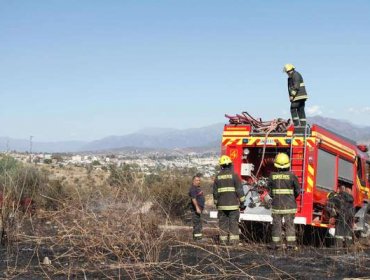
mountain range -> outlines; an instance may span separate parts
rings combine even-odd
[[[20,152],[30,151],[35,152],[45,152],[54,153],[69,152],[73,153],[78,152],[116,151],[122,149],[134,148],[143,149],[176,149],[193,148],[197,150],[205,150],[212,148],[219,147],[224,123],[219,123],[198,128],[185,129],[163,128],[153,128],[143,129],[130,134],[119,136],[110,136],[94,141],[71,141],[49,142],[32,142],[32,148],[29,140],[19,139],[15,139],[7,137],[0,137],[0,150],[4,151],[9,150],[14,150]],[[309,123],[314,123],[324,127],[344,136],[354,140],[359,143],[370,144],[370,126],[361,126],[355,125],[347,121],[319,116],[308,118]]]

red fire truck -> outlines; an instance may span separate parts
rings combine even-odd
[[[222,139],[222,154],[226,154],[232,159],[235,172],[240,175],[246,195],[246,210],[241,213],[240,220],[242,221],[271,223],[272,219],[269,207],[269,197],[267,192],[264,188],[270,173],[274,168],[274,159],[277,153],[284,152],[291,156],[291,171],[296,174],[301,185],[302,192],[297,199],[297,212],[294,223],[299,224],[304,228],[332,228],[329,222],[329,218],[325,213],[325,207],[328,193],[337,190],[340,185],[351,186],[356,212],[356,217],[354,229],[362,236],[370,236],[369,216],[370,206],[370,161],[366,145],[358,145],[353,141],[316,124],[297,129],[287,121],[281,119],[270,122],[259,121],[244,113],[243,115],[229,116],[229,124],[225,124]]]

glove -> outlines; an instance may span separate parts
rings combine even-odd
[[[303,197],[305,191],[304,191],[302,188],[299,192],[294,194],[296,200],[301,194],[301,197]]]
[[[244,203],[240,203],[239,208],[242,212],[243,211],[246,209],[246,205]]]
[[[270,209],[272,206],[272,199],[269,199],[265,205],[266,210],[267,209]]]

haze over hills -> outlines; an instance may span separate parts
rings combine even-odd
[[[361,126],[355,125],[345,120],[334,119],[332,118],[328,118],[320,116],[315,116],[308,119],[310,123],[314,123],[318,124],[339,134],[356,141],[359,143],[365,143],[370,144],[370,126],[363,127]]]
[[[33,141],[31,150],[31,145],[30,140],[22,139],[17,139],[9,137],[0,137],[0,151],[11,151],[24,152],[28,152],[32,150],[32,152],[48,152],[52,153],[67,152],[75,152],[83,150],[83,146],[89,142],[79,141],[65,141],[47,142],[43,142]]]
[[[117,151],[121,149],[172,149],[178,149],[193,148],[199,151],[219,148],[224,123],[220,123],[198,128],[184,129],[162,128],[153,128],[143,129],[131,134],[119,136],[110,136],[90,142],[78,141],[44,142],[32,142],[32,152],[68,152],[99,151]],[[309,118],[309,122],[318,124],[337,133],[361,143],[370,144],[370,126],[362,127],[353,124],[348,121],[317,116]],[[30,151],[30,140],[15,139],[4,137],[0,137],[0,150],[4,151],[9,150],[15,150],[21,152]]]
[[[147,148],[163,148],[170,149],[191,147],[208,146],[216,141],[221,139],[221,134],[224,124],[221,123],[199,128],[183,129],[185,130],[177,129],[172,129],[168,130],[159,128],[157,134],[154,129],[147,130],[149,131],[143,130],[132,134],[121,136],[112,136],[88,143],[84,148],[87,150],[96,150],[109,149],[129,146]]]

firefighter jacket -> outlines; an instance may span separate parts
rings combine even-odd
[[[288,88],[290,100],[292,102],[305,100],[308,98],[303,79],[300,73],[296,71],[293,71],[293,75],[288,78]]]
[[[330,214],[331,217],[334,217],[340,220],[343,220],[351,224],[352,224],[354,218],[354,214],[355,210],[353,206],[353,196],[350,194],[346,192],[341,192],[339,193],[335,193],[330,195],[327,203],[327,209]]]
[[[335,193],[334,192],[329,195],[326,207],[326,209],[329,213],[331,217],[334,217],[338,219],[344,219],[348,221],[353,220],[354,216],[354,206],[353,204],[354,200],[352,195],[348,193],[345,192]]]
[[[213,197],[218,210],[238,210],[241,204],[245,202],[245,197],[241,182],[238,176],[233,171],[231,167],[227,168],[223,168],[217,175],[214,182],[213,189]]]
[[[337,217],[338,214],[341,209],[341,200],[338,193],[334,192],[330,192],[332,193],[329,193],[327,202],[325,207],[325,211],[329,214],[329,218],[333,217]]]
[[[346,221],[351,222],[349,221],[353,222],[354,217],[355,213],[354,204],[354,199],[352,195],[346,192],[341,192],[340,195],[342,199],[344,207],[344,209],[343,209],[346,217]]]
[[[272,214],[295,214],[297,208],[295,199],[297,198],[300,192],[300,188],[298,180],[296,176],[292,172],[288,171],[282,171],[278,172],[272,172],[269,177],[268,186],[269,192],[272,199]]]

